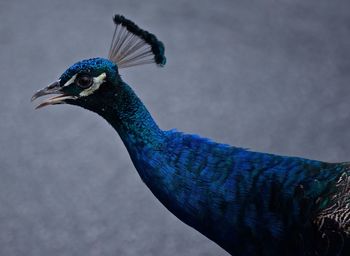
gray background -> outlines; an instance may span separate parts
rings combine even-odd
[[[144,1],[119,0],[101,1],[4,1],[0,3],[0,181],[0,255],[54,255],[163,255],[228,255],[222,249],[178,220],[157,201],[139,178],[120,139],[111,127],[97,115],[72,106],[57,106],[35,111],[29,100],[34,91],[54,80],[71,64],[81,59],[106,55],[114,28],[111,18],[114,13],[122,13],[144,28],[153,32],[165,43],[168,63],[163,69],[152,66],[138,67],[122,71],[124,79],[133,86],[163,129],[174,128],[212,138],[219,141],[260,151],[299,156],[327,161],[350,161],[350,1],[295,0],[215,1],[162,0]]]

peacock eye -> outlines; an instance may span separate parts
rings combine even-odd
[[[91,76],[83,75],[84,76],[79,76],[76,80],[76,84],[80,87],[85,89],[86,88],[90,87],[93,83],[93,78]]]

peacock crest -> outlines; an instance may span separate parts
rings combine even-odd
[[[124,68],[151,63],[155,63],[160,66],[164,66],[166,62],[166,59],[164,55],[164,46],[162,42],[157,39],[155,35],[138,27],[135,23],[121,15],[115,15],[113,19],[116,26],[114,32],[108,56],[109,60],[115,63],[120,68]]]

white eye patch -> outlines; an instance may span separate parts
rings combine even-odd
[[[102,74],[96,77],[93,77],[93,84],[88,88],[80,92],[79,95],[80,97],[84,97],[88,96],[92,94],[97,90],[98,90],[100,86],[104,81],[105,83],[106,73],[102,73]],[[64,87],[68,86],[73,83],[74,83],[77,76],[77,74],[76,74],[70,78],[63,86]]]
[[[80,92],[79,96],[84,97],[88,96],[92,94],[97,90],[99,89],[100,85],[104,82],[106,77],[106,73],[103,73],[97,77],[93,77],[93,85],[86,89],[81,92]]]
[[[77,76],[77,74],[76,74],[70,78],[63,86],[64,87],[65,87],[73,83],[74,83],[75,80]]]

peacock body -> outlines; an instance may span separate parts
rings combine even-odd
[[[65,71],[58,81],[36,93],[33,99],[46,94],[58,93],[59,95],[43,102],[39,107],[65,103],[80,106],[97,113],[113,126],[123,141],[140,176],[144,182],[165,207],[181,220],[214,241],[232,255],[350,255],[350,163],[329,163],[295,157],[288,157],[256,152],[215,142],[195,135],[184,134],[175,130],[164,131],[159,128],[144,105],[131,88],[119,76],[119,68],[153,62],[161,65],[165,65],[164,46],[154,35],[142,30],[129,20],[117,15],[114,20],[117,25],[110,50],[109,59],[97,58],[80,61]]]

